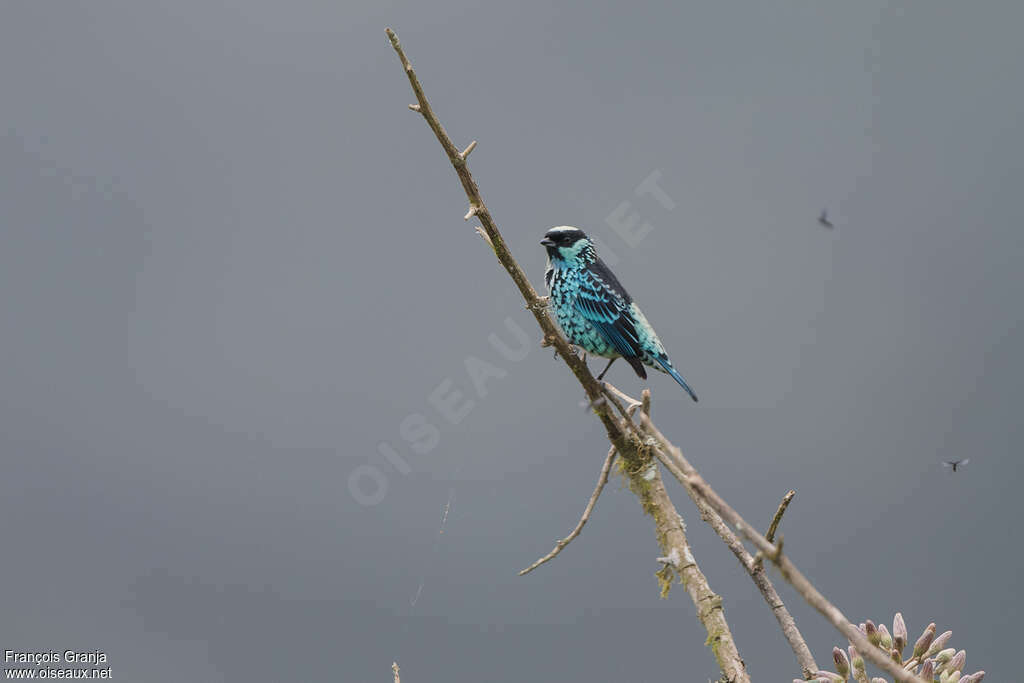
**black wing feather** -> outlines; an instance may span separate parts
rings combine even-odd
[[[626,358],[635,369],[640,366],[637,373],[641,375],[642,365],[629,361],[640,356],[642,351],[633,319],[629,312],[630,297],[614,275],[601,261],[597,260],[582,273],[578,294],[575,304],[579,313],[598,329],[619,354]]]
[[[588,270],[608,285],[609,290],[624,302],[624,304],[627,308],[632,301],[630,296],[614,274],[599,257],[596,261],[588,266]]]

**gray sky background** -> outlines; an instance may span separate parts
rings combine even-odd
[[[523,579],[515,575],[573,527],[594,483],[607,443],[565,367],[535,345],[521,362],[504,360],[487,341],[492,332],[513,345],[505,318],[540,339],[511,282],[466,222],[462,190],[424,122],[405,108],[413,97],[382,30],[396,28],[446,128],[459,144],[480,140],[470,164],[504,235],[538,287],[543,279],[542,233],[553,224],[575,224],[594,233],[617,255],[616,272],[643,307],[701,402],[694,406],[666,376],[651,378],[658,423],[746,518],[766,524],[784,492],[798,490],[784,524],[787,551],[851,619],[885,621],[901,609],[914,636],[934,619],[993,681],[1011,681],[1019,662],[1021,471],[1023,168],[1021,3],[702,3],[673,7],[605,2],[180,2],[6,3],[0,15],[0,291],[0,527],[3,551],[0,649],[106,651],[117,681],[387,681],[396,658],[408,683],[479,681],[663,681],[685,663],[687,681],[705,681],[717,671],[684,591],[658,600],[653,526],[617,480],[606,490],[585,533],[552,564]],[[723,604],[755,681],[791,681],[798,668],[754,586],[675,486],[696,555]],[[822,665],[839,638],[786,587],[779,587]],[[475,404],[460,424],[449,424],[427,398],[446,379]],[[379,505],[361,506],[348,490],[356,467],[375,466],[388,485]],[[624,202],[654,229],[631,248],[605,222]],[[414,453],[398,430],[416,412],[439,430],[436,449]],[[478,397],[464,365],[471,355],[503,368]],[[675,209],[633,192],[655,170]],[[635,394],[643,385],[622,365],[609,378]],[[410,465],[404,475],[377,452],[385,441]],[[954,478],[939,463],[962,456],[973,462]],[[830,233],[814,222],[824,205],[838,228]]]

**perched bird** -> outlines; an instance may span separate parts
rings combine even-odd
[[[959,467],[966,465],[970,460],[968,457],[963,459],[950,461],[946,461],[942,464],[946,467],[951,468],[951,472],[955,473]]]
[[[601,380],[616,358],[623,357],[640,377],[646,379],[645,365],[671,375],[696,402],[697,396],[673,366],[653,328],[615,276],[596,254],[593,243],[582,230],[567,225],[549,229],[540,243],[547,249],[548,263],[545,280],[550,296],[550,302],[557,320],[569,342],[589,353],[611,359],[597,379]]]
[[[823,209],[818,219],[819,224],[830,229],[835,227],[833,223],[828,220],[827,214],[827,210]]]

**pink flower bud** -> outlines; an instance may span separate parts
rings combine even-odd
[[[863,658],[857,649],[851,644],[848,649],[850,661],[855,672],[862,674],[865,674],[865,664]]]
[[[936,626],[934,623],[930,623],[926,629],[915,643],[912,656],[915,657],[922,657],[932,644],[936,631]]]
[[[966,654],[965,650],[961,650],[956,653],[944,667],[944,671],[962,671],[966,661]]]
[[[943,649],[951,637],[952,631],[947,630],[935,638],[925,655],[931,657]]]
[[[837,647],[834,647],[833,652],[833,659],[836,666],[836,670],[845,682],[850,673],[850,664],[846,654],[843,650]]]
[[[865,622],[865,635],[870,643],[875,646],[879,646],[881,641],[881,635],[878,631],[875,625],[870,619]]]
[[[893,645],[893,639],[888,630],[884,624],[881,624],[877,626],[881,637],[880,645],[888,651]]]
[[[906,645],[908,638],[907,630],[901,613],[897,612],[894,617],[893,624],[893,637],[895,650],[901,655]]]

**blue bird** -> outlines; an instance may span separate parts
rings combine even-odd
[[[596,254],[593,243],[582,230],[567,225],[549,229],[540,243],[547,249],[548,267],[545,277],[551,304],[557,320],[569,342],[588,353],[611,359],[597,379],[601,380],[616,358],[623,357],[640,377],[646,379],[645,365],[672,376],[696,402],[697,396],[673,366],[654,329],[615,276]]]

